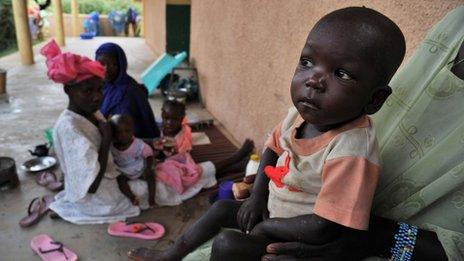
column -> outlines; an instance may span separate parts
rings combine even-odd
[[[29,65],[34,64],[32,45],[32,41],[28,22],[27,5],[27,0],[12,0],[14,19],[16,34],[16,38],[19,51],[20,52],[21,62],[24,65]]]
[[[76,0],[71,0],[71,5],[72,23],[72,29],[73,35],[74,37],[78,37],[80,33],[79,27],[80,28],[79,20],[79,16],[78,1]]]
[[[61,46],[65,46],[65,38],[63,21],[63,17],[61,0],[52,0],[52,4],[54,13],[55,21],[55,36],[57,43]]]

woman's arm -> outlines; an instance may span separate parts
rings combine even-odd
[[[259,235],[277,241],[285,241],[289,242],[294,241],[298,241],[310,244],[319,245],[325,244],[333,240],[341,234],[344,229],[352,230],[341,225],[325,219],[314,214],[310,214],[308,215],[304,215],[291,218],[272,218],[264,221],[256,225],[256,226],[251,233],[253,235]]]
[[[395,242],[394,236],[398,231],[399,227],[397,222],[391,220],[379,217],[372,217],[369,232],[369,242],[371,242],[372,254],[376,256],[387,258],[391,256],[390,250],[394,246]],[[412,257],[412,260],[447,260],[446,254],[435,232],[419,229]]]
[[[100,121],[98,123],[98,127],[102,135],[102,140],[99,151],[98,156],[98,160],[100,167],[100,169],[94,181],[87,192],[92,193],[92,194],[96,192],[98,188],[106,170],[108,159],[109,152],[112,139],[112,132],[110,124],[106,122]]]
[[[269,254],[262,258],[265,260],[285,260],[280,257],[306,258],[316,256],[323,257],[324,260],[345,260],[346,256],[358,258],[354,260],[357,260],[370,256],[390,258],[391,254],[390,252],[395,243],[394,235],[398,232],[398,224],[394,221],[378,217],[372,217],[368,233],[342,233],[334,240],[326,244],[319,245],[302,243],[303,240],[291,242],[287,242],[275,243],[268,245],[267,250]],[[438,260],[447,260],[444,250],[435,233],[420,229],[418,232],[415,248],[411,260]]]

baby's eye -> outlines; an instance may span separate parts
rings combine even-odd
[[[350,74],[345,71],[341,69],[337,69],[339,70],[336,70],[334,74],[335,74],[335,76],[344,80],[352,80],[353,78]]]
[[[314,65],[312,61],[306,58],[301,58],[301,61],[300,62],[303,67],[305,67],[312,68]]]

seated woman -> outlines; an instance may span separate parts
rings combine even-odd
[[[105,43],[98,48],[96,52],[96,59],[106,68],[105,81],[103,92],[104,97],[100,109],[101,113],[107,118],[111,115],[120,114],[127,114],[134,120],[135,132],[135,137],[143,139],[153,139],[160,136],[160,132],[156,124],[154,115],[149,103],[146,90],[137,83],[132,77],[127,74],[127,58],[122,48],[118,45],[114,43]]]
[[[368,233],[355,238],[341,237],[338,241],[322,246],[307,245],[295,242],[270,244],[267,249],[269,253],[264,260],[305,260],[314,256],[324,260],[344,260],[348,256],[357,260],[369,256],[377,256],[394,260],[464,260],[464,161],[464,94],[464,6],[461,5],[450,13],[431,29],[424,40],[401,71],[393,78],[391,84],[393,92],[383,109],[374,118],[377,128],[384,168],[373,205],[373,213],[378,216],[372,218]],[[411,241],[400,241],[406,237]]]
[[[54,148],[62,170],[65,176],[65,189],[57,194],[54,202],[50,205],[50,209],[63,219],[76,224],[107,223],[116,221],[139,215],[140,209],[134,205],[117,189],[118,185],[116,180],[117,170],[113,167],[112,160],[108,160],[110,146],[112,139],[112,133],[109,125],[98,111],[103,97],[102,91],[105,68],[97,62],[81,56],[70,53],[62,53],[54,40],[42,47],[41,54],[47,58],[48,77],[55,82],[63,84],[65,92],[69,99],[68,107],[61,114],[54,127]]]

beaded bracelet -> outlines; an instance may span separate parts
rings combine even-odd
[[[398,232],[394,235],[395,244],[391,251],[392,256],[391,256],[390,260],[395,261],[409,261],[411,260],[417,237],[418,229],[416,226],[409,225],[405,223],[399,222],[399,228]]]

